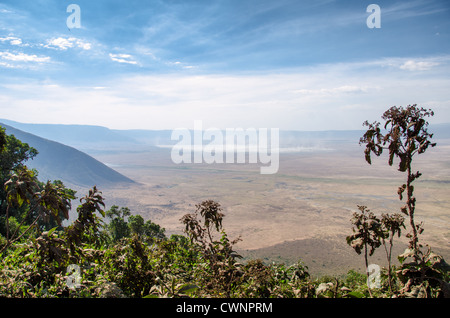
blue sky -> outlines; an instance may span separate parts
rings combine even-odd
[[[203,127],[256,127],[304,130],[361,129],[363,120],[378,120],[386,109],[394,105],[416,104],[433,108],[436,114],[432,122],[450,122],[450,2],[445,0],[380,1],[346,0],[182,0],[117,1],[0,0],[0,117],[23,122],[101,125],[118,129],[171,129],[179,127],[193,128],[194,120],[203,120]],[[370,14],[365,10],[373,2],[381,8],[381,28],[368,28],[366,21]],[[81,28],[68,28],[67,19],[71,13],[65,10],[71,3],[80,6]]]

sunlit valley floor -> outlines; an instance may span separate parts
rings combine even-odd
[[[274,175],[260,175],[260,164],[174,164],[170,159],[170,149],[159,149],[132,151],[92,151],[91,155],[126,176],[136,181],[135,185],[102,189],[108,208],[112,205],[128,206],[132,212],[161,225],[168,234],[182,234],[182,226],[179,220],[184,214],[194,212],[197,204],[209,198],[220,203],[225,214],[224,227],[230,238],[242,237],[236,247],[243,256],[262,259],[267,262],[272,261],[290,263],[302,260],[313,275],[334,274],[346,274],[350,268],[363,271],[364,265],[363,257],[357,254],[346,243],[345,237],[351,233],[350,218],[359,205],[364,205],[377,214],[398,212],[405,203],[399,200],[397,193],[398,186],[403,185],[406,176],[387,164],[387,157],[374,159],[371,166],[365,162],[362,147],[347,143],[333,145],[334,150],[329,149],[280,154],[280,170]],[[416,158],[414,168],[422,172],[423,176],[415,183],[415,195],[417,199],[416,220],[424,222],[425,231],[421,236],[421,242],[427,244],[446,258],[450,259],[450,160],[450,143],[442,140],[437,147]],[[381,247],[369,261],[384,266],[386,263],[384,251]],[[395,241],[394,255],[399,255],[404,249],[407,242],[404,235]],[[79,188],[80,194],[85,190]],[[409,231],[408,226],[403,235]]]

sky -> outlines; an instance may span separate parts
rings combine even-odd
[[[435,114],[430,123],[450,123],[450,0],[369,0],[126,0],[69,0],[0,0],[0,117],[26,123],[81,124],[98,125],[116,129],[159,129],[192,128],[195,120],[201,120],[204,128],[278,128],[284,130],[338,130],[361,129],[364,121],[381,120],[382,113],[390,107],[414,104],[433,109]],[[367,9],[370,4],[376,4],[380,9],[379,13]],[[67,10],[72,3],[80,10]],[[372,27],[374,22],[379,22],[379,27]]]

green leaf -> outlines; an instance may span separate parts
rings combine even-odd
[[[55,227],[49,230],[47,235],[50,237],[57,228],[58,227]]]
[[[363,293],[355,291],[351,291],[353,292],[350,292],[346,295],[352,298],[363,298],[366,296]]]
[[[187,294],[191,293],[197,290],[199,287],[193,284],[184,284],[186,285],[181,286],[178,292],[180,293]]]
[[[17,202],[20,208],[21,205],[22,207],[22,205],[24,201],[24,200],[20,194],[17,194],[16,197]]]

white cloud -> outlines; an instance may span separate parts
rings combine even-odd
[[[63,50],[67,50],[68,48],[72,48],[74,44],[70,41],[67,39],[63,38],[59,37],[61,38],[51,39],[53,40],[48,40],[47,43],[46,47],[57,48]]]
[[[345,94],[365,93],[368,91],[368,87],[363,87],[352,85],[344,85],[342,86],[329,88],[311,89],[299,89],[294,91],[295,93],[306,94],[326,94],[328,95]]]
[[[401,69],[411,71],[425,71],[429,70],[435,66],[439,65],[439,63],[430,61],[420,61],[408,60],[398,67]]]
[[[179,67],[185,69],[192,69],[196,68],[195,66],[191,65],[186,65],[186,64],[179,61],[175,61],[177,62],[166,62],[166,65],[177,67]]]
[[[14,39],[13,41],[12,39],[10,43],[13,45],[18,45],[22,44],[22,40],[20,39]]]
[[[444,55],[442,56],[438,56],[422,58],[387,58],[371,62],[372,66],[378,65],[383,67],[387,67],[395,69],[399,69],[407,71],[429,71],[438,66],[448,65],[450,61],[450,55]]]
[[[133,64],[136,65],[137,63],[130,54],[114,54],[110,53],[109,55],[111,59],[112,60],[121,63]]]
[[[151,129],[171,129],[179,127],[192,128],[194,120],[202,120],[205,128],[214,127],[271,128],[309,130],[336,129],[361,129],[364,121],[380,120],[381,114],[390,107],[416,103],[436,110],[436,116],[432,119],[438,122],[450,122],[449,61],[439,60],[441,65],[418,77],[412,76],[398,67],[412,59],[395,60],[397,67],[386,67],[384,62],[376,61],[318,66],[313,68],[292,70],[288,73],[241,75],[232,74],[200,75],[161,74],[121,77],[84,87],[56,86],[28,83],[0,88],[0,96],[5,102],[1,113],[7,118],[30,122],[44,122],[104,125],[111,128],[124,129],[134,128]],[[130,61],[133,57],[128,54],[118,54],[110,57]]]
[[[92,46],[92,44],[90,43],[79,40],[77,40],[77,43],[78,47],[83,49],[84,50],[90,50]]]
[[[20,38],[12,36],[7,36],[9,37],[0,37],[0,41],[4,42],[9,41],[11,45],[20,45],[22,44],[22,40]]]
[[[15,66],[9,63],[2,61],[0,61],[0,66],[8,68],[18,68],[20,67],[15,67]]]
[[[14,54],[10,52],[0,52],[0,58],[4,60],[12,61],[17,62],[35,62],[39,63],[48,62],[50,61],[50,57],[45,57],[47,56],[41,57],[36,56],[38,55],[29,55],[24,53],[20,53]]]
[[[48,48],[63,50],[67,50],[69,48],[80,48],[84,50],[90,50],[92,46],[91,43],[85,41],[77,38],[72,37],[68,38],[58,37],[59,38],[55,38],[48,40],[46,45],[43,45]]]

